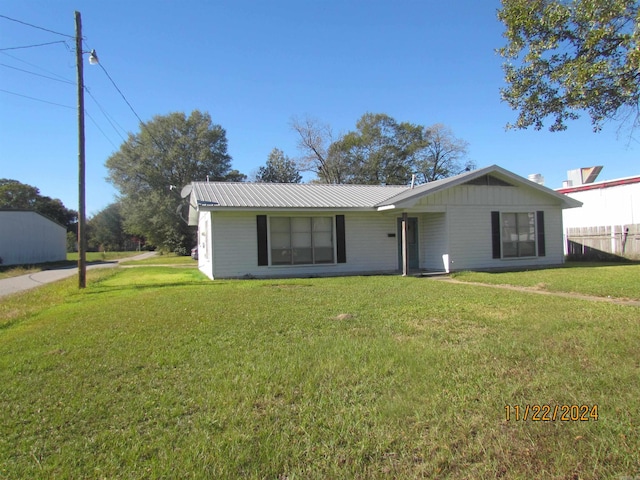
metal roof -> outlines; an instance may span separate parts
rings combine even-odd
[[[210,207],[263,208],[373,208],[378,204],[408,189],[408,186],[345,185],[327,184],[286,184],[264,183],[204,182],[192,182],[193,188],[192,192],[198,205]]]
[[[201,182],[192,182],[191,199],[193,207],[215,208],[219,207],[244,208],[294,208],[361,209],[382,210],[398,208],[411,208],[420,198],[461,184],[484,175],[491,174],[516,185],[523,185],[556,198],[566,208],[579,207],[581,203],[560,193],[519,176],[496,165],[486,167],[444,179],[420,185],[413,188],[406,186],[355,185],[337,184],[287,184],[263,183]]]

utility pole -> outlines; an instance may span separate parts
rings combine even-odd
[[[75,10],[76,40],[77,85],[78,107],[78,191],[79,202],[78,215],[78,228],[77,232],[78,248],[78,264],[79,288],[82,289],[86,287],[86,228],[85,224],[86,220],[85,203],[85,135],[84,112],[84,96],[82,34],[81,13]]]

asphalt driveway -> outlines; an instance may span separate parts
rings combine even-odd
[[[76,266],[65,268],[46,270],[30,274],[4,279],[0,279],[0,297],[35,288],[42,285],[64,279],[77,274],[78,270]],[[87,269],[104,268],[111,268],[117,266],[121,260],[116,261],[87,265]],[[141,260],[156,255],[156,252],[145,252],[145,253],[124,259],[128,261],[133,260]]]

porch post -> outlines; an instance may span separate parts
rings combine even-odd
[[[407,276],[409,272],[409,266],[408,243],[408,213],[403,211],[402,218],[402,224],[401,222],[402,230],[402,265],[403,269],[402,276]]]

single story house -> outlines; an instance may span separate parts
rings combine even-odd
[[[270,277],[344,275],[430,271],[449,272],[457,270],[534,267],[563,264],[562,209],[581,206],[579,202],[495,165],[418,186],[399,186],[194,182],[183,189],[183,197],[189,197],[189,224],[198,227],[199,268],[210,278]]]
[[[66,228],[58,223],[37,212],[28,210],[0,209],[0,265],[25,265],[66,260]]]

